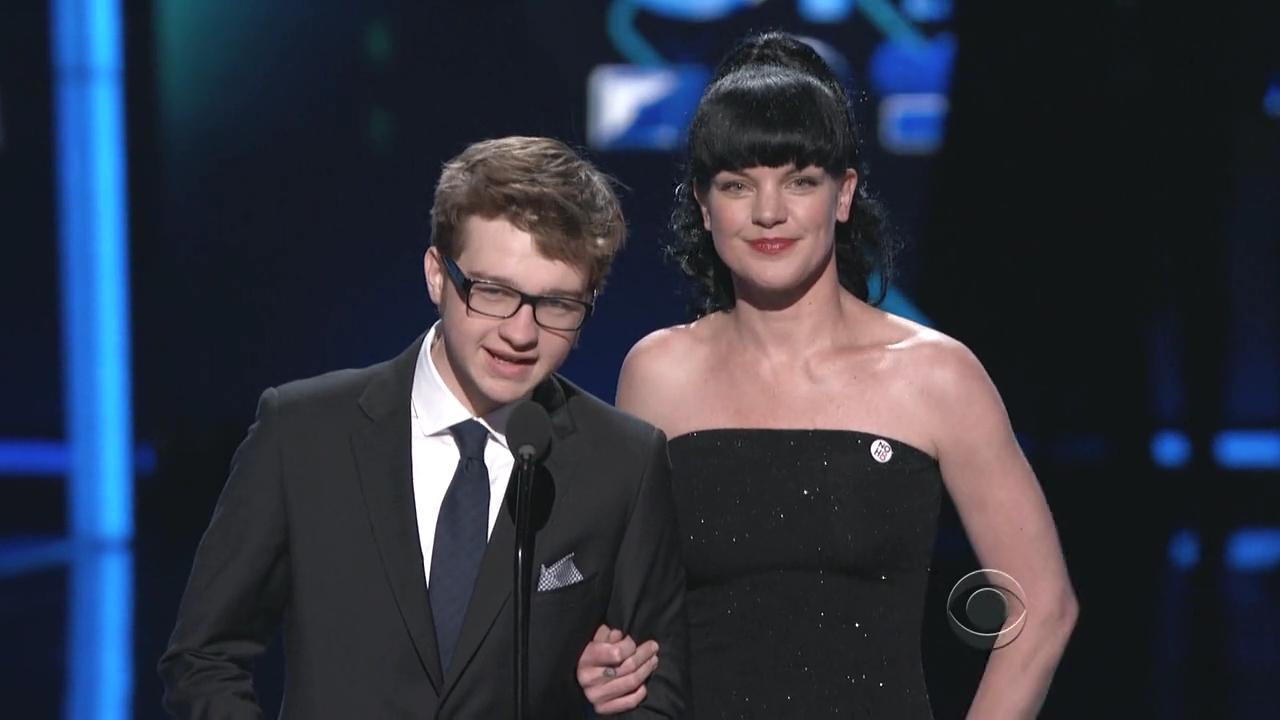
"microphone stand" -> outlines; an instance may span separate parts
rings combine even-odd
[[[534,535],[530,523],[533,481],[536,468],[535,457],[536,451],[532,446],[524,445],[517,450],[513,479],[515,483],[515,537],[516,543],[514,561],[516,603],[514,615],[515,621],[515,707],[517,720],[525,720],[530,717],[528,685],[529,663],[529,613],[532,588],[532,562],[534,546]]]

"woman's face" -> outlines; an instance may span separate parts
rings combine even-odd
[[[797,168],[790,165],[782,167],[758,167],[716,173],[705,193],[698,193],[704,225],[712,235],[716,251],[734,275],[735,285],[749,292],[754,289],[769,293],[785,292],[801,287],[834,263],[834,234],[836,222],[848,221],[857,179],[856,171],[848,170],[842,178],[834,178],[820,167]]]

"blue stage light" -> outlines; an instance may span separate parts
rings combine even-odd
[[[64,716],[70,720],[123,720],[131,716],[132,694],[133,557],[127,546],[103,546],[77,547],[71,566],[67,649],[68,669]]]
[[[912,20],[918,22],[941,22],[951,19],[953,7],[953,0],[903,0],[902,5],[903,13]]]
[[[61,477],[66,475],[69,459],[66,445],[60,442],[49,440],[0,440],[0,476],[41,477]]]
[[[1190,461],[1192,453],[1192,447],[1190,441],[1183,432],[1172,430],[1163,430],[1156,433],[1153,437],[1150,444],[1150,450],[1152,461],[1156,466],[1167,469],[1174,469],[1185,467]]]
[[[73,543],[65,538],[6,538],[0,545],[0,580],[63,565],[72,557]]]
[[[855,0],[797,0],[796,9],[801,19],[807,22],[818,23],[836,23],[844,21],[852,14],[855,4]]]
[[[122,719],[131,716],[131,677],[132,559],[125,545],[133,533],[133,466],[128,285],[127,217],[121,9],[119,0],[53,0],[50,11],[55,104],[57,184],[62,300],[64,391],[69,446],[68,499],[72,547],[76,548],[70,589],[69,676],[63,713],[68,718]]]
[[[1169,562],[1174,567],[1183,570],[1188,570],[1195,567],[1199,563],[1200,555],[1200,546],[1198,534],[1190,529],[1181,529],[1174,532],[1170,538],[1168,549]]]
[[[1229,469],[1255,470],[1280,468],[1280,430],[1230,430],[1219,433],[1214,440],[1213,451],[1216,462],[1222,467]]]
[[[945,137],[946,119],[949,107],[947,96],[939,93],[891,94],[880,102],[878,117],[878,134],[881,145],[890,152],[901,155],[927,155],[937,152],[941,147]]]
[[[759,4],[763,0],[615,0],[615,4],[632,4],[654,14],[671,19],[698,22],[705,22],[717,20],[730,16],[740,10]],[[852,0],[843,0],[848,3]]]
[[[1270,527],[1243,528],[1236,531],[1228,537],[1225,548],[1225,561],[1229,569],[1240,572],[1257,572],[1270,571],[1280,567],[1280,528]]]
[[[50,8],[56,107],[57,196],[61,266],[65,404],[70,455],[68,497],[71,532],[79,540],[117,541],[129,538],[133,531],[132,484],[132,431],[127,243],[127,218],[121,12],[119,0],[54,0]]]
[[[1272,78],[1265,91],[1262,103],[1264,113],[1272,118],[1280,119],[1280,76]]]
[[[27,478],[65,478],[70,470],[70,455],[66,444],[52,439],[0,439],[0,477]],[[133,469],[139,475],[149,475],[156,470],[156,451],[154,447],[143,445],[133,449]]]
[[[50,477],[65,478],[70,471],[70,457],[67,445],[62,442],[50,440],[0,439],[0,477]],[[142,445],[135,448],[133,461],[135,472],[140,476],[149,475],[155,471],[158,456],[152,446]]]

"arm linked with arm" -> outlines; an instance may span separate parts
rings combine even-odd
[[[624,717],[651,718],[682,718],[689,714],[688,631],[684,605],[685,576],[680,554],[670,482],[670,466],[665,436],[655,429],[650,445],[648,461],[618,555],[613,588],[606,619],[609,626],[619,628],[632,637],[657,640],[660,647],[658,667],[648,679],[646,697],[640,706]]]

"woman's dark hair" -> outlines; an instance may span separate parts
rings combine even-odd
[[[892,267],[894,245],[887,236],[887,223],[881,206],[868,192],[859,157],[859,139],[846,92],[836,76],[813,48],[788,34],[773,32],[745,38],[723,59],[701,99],[689,131],[686,175],[676,192],[676,206],[670,223],[675,237],[666,252],[697,285],[690,308],[696,317],[734,306],[735,295],[729,270],[716,252],[710,232],[705,229],[695,193],[706,194],[713,175],[725,170],[735,171],[751,167],[818,166],[838,180],[849,167],[859,171],[859,181],[849,220],[835,224],[836,268],[842,286],[857,297],[877,305],[884,300]],[[873,270],[880,275],[880,292],[872,301],[868,284]]]

